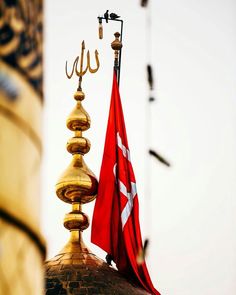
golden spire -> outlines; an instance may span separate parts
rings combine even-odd
[[[97,66],[94,70],[90,65],[90,55],[88,50],[87,55],[87,65],[85,69],[83,68],[85,44],[83,40],[81,48],[80,71],[78,68],[79,56],[77,56],[74,62],[71,74],[68,74],[66,61],[66,74],[69,79],[73,76],[74,71],[79,78],[79,84],[77,90],[74,95],[74,99],[76,100],[76,106],[70,114],[66,123],[68,129],[74,132],[74,136],[67,141],[67,151],[72,154],[72,161],[59,179],[56,185],[56,195],[63,201],[72,204],[72,211],[65,215],[64,221],[64,225],[71,233],[71,237],[69,241],[60,253],[77,252],[82,249],[87,250],[82,240],[81,232],[89,226],[89,220],[87,215],[82,212],[81,205],[90,202],[96,198],[98,181],[92,171],[88,168],[83,159],[84,154],[88,153],[90,149],[90,143],[88,139],[82,136],[82,132],[90,128],[90,118],[88,114],[84,109],[82,105],[82,100],[86,97],[81,88],[82,78],[89,69],[90,74],[97,72],[99,65],[98,53],[96,49],[95,55]]]
[[[90,119],[88,114],[83,108],[81,103],[85,96],[81,88],[82,77],[88,69],[92,73],[97,71],[99,66],[98,53],[94,52],[97,62],[97,68],[92,70],[89,63],[90,59],[89,52],[87,55],[87,66],[83,70],[83,58],[80,62],[80,72],[77,68],[79,57],[75,59],[71,74],[66,76],[70,79],[74,72],[79,76],[79,84],[74,96],[77,105],[67,119],[67,128],[75,133],[73,137],[67,142],[67,151],[72,154],[72,160],[70,164],[58,181],[56,185],[56,192],[58,197],[65,202],[72,204],[72,211],[65,215],[64,221],[64,225],[71,233],[71,237],[60,253],[45,263],[45,273],[46,285],[45,294],[88,294],[141,294],[146,295],[148,293],[128,280],[89,250],[85,245],[82,240],[81,232],[89,226],[89,221],[87,215],[82,212],[82,205],[95,199],[97,192],[97,181],[93,173],[86,165],[82,157],[90,150],[90,142],[86,138],[82,136],[82,132],[90,128]],[[82,53],[85,48],[84,43],[82,43]]]

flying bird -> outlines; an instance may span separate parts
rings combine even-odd
[[[141,0],[141,6],[143,7],[147,7],[148,3],[148,0]]]
[[[163,164],[169,167],[171,166],[170,163],[159,154],[155,151],[150,149],[149,152],[149,154],[156,158],[158,160]]]
[[[152,96],[149,97],[149,102],[151,102],[155,101],[155,98]]]
[[[110,17],[113,21],[114,20],[120,18],[120,16],[116,15],[118,14],[112,13],[111,12]]]
[[[153,72],[152,67],[149,63],[147,66],[147,77],[150,89],[151,90],[153,90],[154,81],[153,76]]]
[[[109,12],[108,14],[109,10],[107,10],[104,15],[104,17],[106,21],[107,24],[108,22]]]

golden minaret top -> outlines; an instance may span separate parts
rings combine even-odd
[[[64,216],[64,225],[71,233],[70,239],[60,252],[53,258],[45,262],[45,279],[46,283],[45,290],[45,294],[68,294],[72,295],[83,294],[97,294],[146,295],[148,293],[131,282],[124,277],[117,271],[95,255],[84,245],[82,238],[82,231],[89,226],[88,216],[82,212],[82,205],[96,199],[98,183],[96,177],[84,162],[83,157],[90,149],[90,144],[89,140],[82,136],[82,132],[90,128],[90,118],[88,114],[82,106],[82,100],[86,97],[81,88],[82,78],[86,72],[95,73],[99,67],[98,51],[95,51],[95,57],[97,65],[95,69],[91,69],[89,50],[87,53],[87,66],[83,69],[83,61],[85,46],[84,42],[82,42],[80,61],[80,69],[78,70],[79,57],[76,57],[70,75],[67,71],[67,62],[66,65],[66,73],[69,80],[75,72],[79,78],[79,82],[77,90],[74,95],[76,102],[76,106],[69,116],[66,124],[68,129],[74,132],[74,136],[68,140],[67,147],[67,151],[72,154],[72,161],[59,179],[56,185],[56,194],[62,200],[68,203],[72,204],[72,211]]]
[[[82,105],[82,101],[85,97],[85,95],[82,91],[81,82],[82,84],[82,77],[88,72],[93,73],[97,72],[99,65],[98,53],[96,49],[95,55],[97,66],[94,70],[90,65],[90,54],[88,50],[87,55],[87,66],[83,69],[85,44],[83,40],[81,48],[80,67],[79,71],[78,69],[79,56],[77,56],[74,62],[71,74],[68,74],[66,62],[66,74],[69,79],[73,76],[74,72],[79,78],[79,82],[77,90],[74,95],[74,99],[76,100],[76,105],[68,117],[66,124],[68,129],[74,132],[74,136],[67,141],[67,151],[72,154],[72,161],[59,179],[56,185],[56,195],[63,201],[72,204],[72,211],[64,216],[64,225],[71,233],[71,238],[61,252],[63,253],[68,252],[72,252],[79,248],[84,247],[81,235],[81,232],[89,226],[88,216],[82,212],[81,204],[88,203],[96,198],[97,190],[97,180],[95,176],[85,163],[83,158],[84,154],[88,153],[90,149],[90,141],[86,138],[82,136],[82,132],[90,128],[90,118],[88,114],[84,109]]]

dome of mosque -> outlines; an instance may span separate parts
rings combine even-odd
[[[53,258],[45,263],[46,295],[67,294],[75,295],[80,294],[110,294],[130,295],[135,294],[139,295],[149,294],[145,290],[138,287],[132,282],[127,279],[112,267],[92,253],[83,243],[78,241],[74,242],[71,240],[76,239],[76,235],[74,235],[69,242],[61,252]]]

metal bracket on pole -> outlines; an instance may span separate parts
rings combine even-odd
[[[109,15],[109,10],[107,10],[104,14],[103,16],[99,16],[98,18],[99,24],[99,38],[102,39],[103,37],[103,32],[102,21],[105,20],[107,24],[109,21],[113,21],[120,22],[120,32],[117,32],[114,34],[116,38],[112,43],[111,45],[113,50],[115,50],[114,70],[115,70],[117,75],[118,87],[120,83],[121,63],[122,47],[123,27],[123,20],[122,20],[119,18],[121,17],[114,13],[110,13]],[[119,38],[120,36],[120,40]]]

